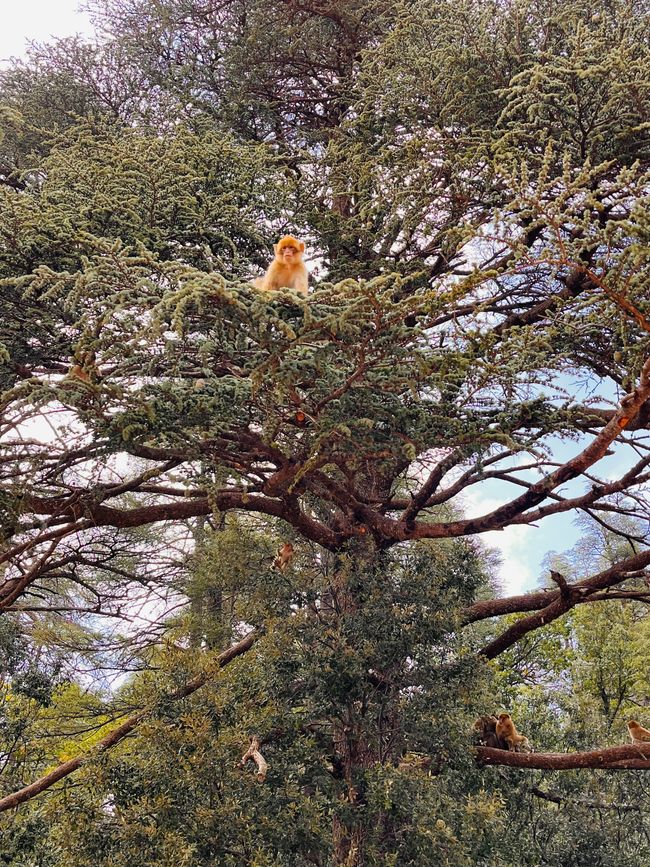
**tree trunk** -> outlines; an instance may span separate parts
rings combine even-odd
[[[399,748],[399,739],[395,738],[398,689],[390,685],[392,679],[374,671],[358,692],[343,707],[332,723],[332,742],[334,757],[335,775],[340,782],[339,809],[333,820],[333,867],[363,867],[367,862],[366,846],[371,819],[367,811],[366,788],[366,772],[378,764],[395,761]],[[321,611],[326,613],[331,624],[349,645],[353,638],[343,623],[363,605],[364,582],[358,580],[355,566],[344,568],[339,558],[334,557],[334,571],[329,590],[322,598]],[[355,561],[368,560],[381,555],[369,539],[355,551]],[[390,739],[385,735],[390,731]]]

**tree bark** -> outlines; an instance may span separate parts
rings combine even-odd
[[[637,769],[650,770],[650,743],[601,748],[589,752],[566,753],[521,753],[487,747],[476,747],[477,762],[482,765],[493,765],[515,767],[526,769],[559,770],[567,770],[584,768],[603,769]]]
[[[97,743],[89,753],[79,755],[61,764],[51,771],[32,783],[0,799],[0,813],[14,808],[38,795],[69,775],[97,755],[113,747],[138,727],[141,722],[147,717],[150,711],[145,709],[133,715]],[[253,631],[240,641],[227,649],[217,659],[219,670],[250,649],[260,634]],[[191,680],[169,696],[173,702],[187,697],[205,685],[211,678],[206,674],[201,674]]]

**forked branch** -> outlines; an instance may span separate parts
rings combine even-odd
[[[533,610],[537,612],[520,619],[482,649],[481,655],[489,659],[493,659],[529,633],[557,619],[578,604],[591,601],[595,594],[621,583],[650,564],[650,549],[649,549],[584,580],[569,585],[557,572],[554,579],[561,590],[553,592],[543,591],[516,597],[481,602],[467,609],[465,622],[471,622],[508,613],[515,613]]]

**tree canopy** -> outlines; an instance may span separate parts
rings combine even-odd
[[[0,856],[6,864],[48,867],[263,865],[646,865],[650,852],[646,798],[650,744],[629,744],[625,721],[649,725],[650,475],[650,12],[645,2],[305,0],[93,0],[97,43],[71,39],[37,47],[0,73],[0,669]],[[539,586],[506,594],[483,534],[529,526],[548,550]],[[271,243],[287,231],[306,241],[311,273],[310,295],[261,292],[250,282],[269,261]],[[475,718],[509,711],[535,752],[510,752],[471,740]],[[556,516],[579,522],[581,539],[573,548],[547,531]],[[277,547],[291,543],[287,566],[275,564]]]

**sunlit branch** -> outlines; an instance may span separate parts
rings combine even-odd
[[[32,783],[0,799],[0,812],[12,809],[42,793],[75,771],[98,755],[110,749],[134,731],[152,712],[145,709],[131,716],[98,742],[90,752],[79,755],[60,764],[56,768]],[[216,661],[219,671],[233,660],[248,651],[259,637],[259,633],[254,631],[219,655]],[[183,687],[166,697],[170,701],[178,701],[191,695],[210,681],[211,675],[201,674],[187,682]]]

